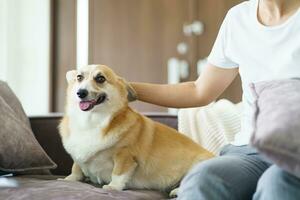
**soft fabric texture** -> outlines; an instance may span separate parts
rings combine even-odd
[[[245,1],[229,10],[224,20],[213,48],[208,58],[209,63],[222,68],[237,68],[238,66],[242,82],[244,111],[241,123],[241,132],[236,135],[234,145],[240,145],[249,144],[251,136],[252,130],[251,118],[253,114],[250,103],[254,100],[248,85],[253,82],[290,78],[296,77],[300,77],[300,71],[299,67],[300,59],[300,9],[282,24],[277,26],[264,26],[258,21],[257,16],[258,4],[259,0],[251,0]]]
[[[20,176],[18,177],[14,177],[8,178],[17,181],[19,186],[15,188],[4,188],[0,189],[0,199],[8,199],[21,200],[25,199],[36,200],[84,200],[149,200],[158,200],[168,199],[166,194],[157,191],[143,190],[131,190],[119,191],[105,190],[96,186],[76,181],[71,181],[55,180],[59,177],[51,176]]]
[[[232,142],[235,136],[240,130],[240,123],[242,107],[242,103],[234,104],[228,100],[222,99],[207,106],[196,108],[180,109],[178,113],[178,130],[182,133],[189,137],[202,146],[215,154],[218,154],[219,150],[225,145]]]
[[[178,200],[251,200],[300,200],[300,180],[281,169],[279,167],[268,162],[263,155],[259,154],[256,149],[247,145],[241,146],[227,145],[222,150],[220,156],[195,165],[185,177],[181,183]]]
[[[255,99],[253,106],[254,106],[255,113],[253,121],[254,131],[251,140],[252,145],[256,147],[259,151],[263,153],[275,163],[284,169],[300,177],[300,79],[287,79],[285,80],[279,80],[255,83],[251,85]]]
[[[36,170],[43,171],[46,169],[52,169],[56,167],[56,165],[47,155],[37,141],[32,133],[29,121],[24,112],[20,103],[17,98],[14,94],[10,89],[6,83],[0,81],[0,170],[8,172],[24,172],[30,170]]]

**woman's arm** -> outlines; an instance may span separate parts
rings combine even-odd
[[[210,64],[209,64],[202,73],[196,81],[192,82],[188,82],[176,84],[160,84],[138,83],[130,83],[136,91],[139,100],[150,103],[162,106],[169,107],[180,108],[193,107],[197,107],[206,105],[215,100],[230,84],[238,74],[238,68],[228,69],[223,69]]]

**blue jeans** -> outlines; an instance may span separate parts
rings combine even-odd
[[[196,165],[192,169],[181,182],[178,194],[178,199],[181,200],[263,200],[300,200],[300,179],[286,172],[269,162],[253,148],[247,145],[241,146],[226,145],[220,153],[220,156],[200,163]]]

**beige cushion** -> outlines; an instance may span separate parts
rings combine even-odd
[[[35,138],[32,132],[28,118],[27,118],[21,105],[17,98],[5,82],[0,81],[0,170],[10,172],[24,172],[28,170],[37,170],[52,169],[56,167],[56,165],[48,156],[44,151]]]
[[[227,144],[231,143],[234,139],[235,135],[240,131],[241,117],[242,103],[235,104],[225,99],[221,99],[206,106],[195,108],[180,109],[178,115],[178,127],[179,131],[192,139],[203,147],[216,155],[217,155],[222,147]]]

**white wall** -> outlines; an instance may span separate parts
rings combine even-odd
[[[6,1],[2,0],[0,0],[0,80],[6,80],[6,68],[5,66],[7,62],[7,57],[6,46],[7,36],[6,38],[7,28],[6,30],[7,21],[6,16],[7,18],[7,6]]]
[[[5,79],[17,95],[21,101],[27,114],[42,114],[48,112],[49,98],[49,74],[50,52],[50,0],[0,0],[0,43],[0,79]]]

